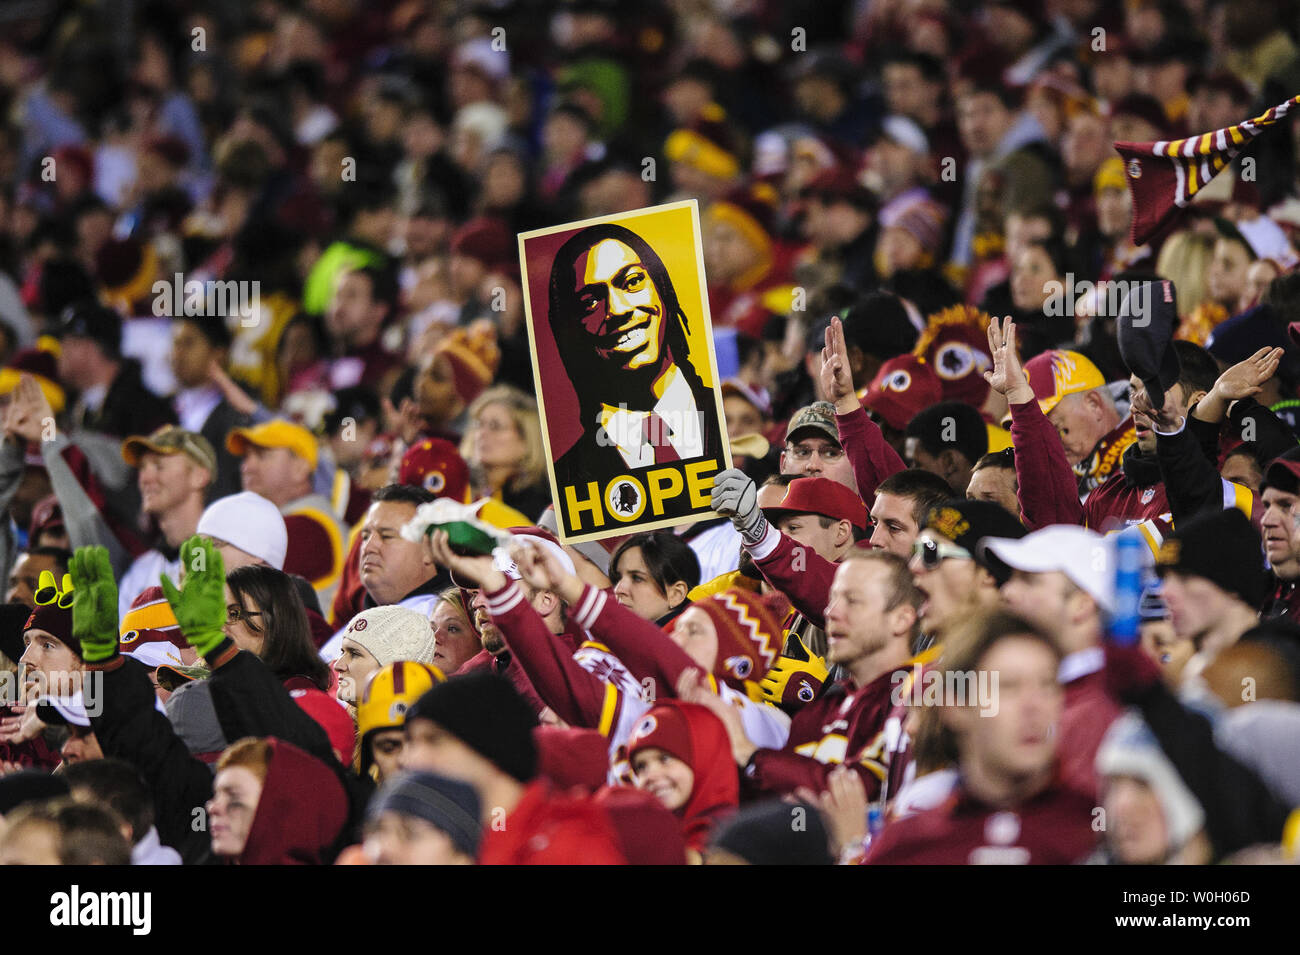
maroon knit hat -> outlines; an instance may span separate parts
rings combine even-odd
[[[713,676],[742,690],[746,681],[757,682],[762,680],[781,653],[784,637],[781,624],[760,595],[736,589],[730,589],[691,604],[706,613],[715,625],[718,647]]]
[[[450,249],[453,253],[477,260],[490,270],[502,270],[509,271],[512,267],[517,268],[512,240],[508,227],[502,220],[491,217],[477,217],[464,224],[452,236]]]
[[[38,606],[31,612],[23,628],[24,633],[33,630],[41,630],[47,632],[66,645],[80,660],[81,656],[80,642],[73,636],[72,623],[72,612],[70,607],[66,609],[59,607],[57,602]]]

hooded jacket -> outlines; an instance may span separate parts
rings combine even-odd
[[[702,853],[707,846],[713,827],[736,811],[739,801],[739,777],[731,751],[730,738],[720,719],[703,705],[673,700],[657,704],[641,718],[628,743],[628,758],[630,762],[641,749],[658,748],[685,762],[694,774],[692,791],[686,804],[673,812],[681,821],[683,835],[689,848]]]
[[[237,861],[243,865],[306,865],[327,864],[333,860],[348,834],[347,825],[349,810],[348,797],[337,774],[328,766],[289,743],[271,737],[266,740],[272,749],[272,757],[243,852]]]

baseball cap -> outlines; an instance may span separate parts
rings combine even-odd
[[[785,442],[792,441],[796,433],[807,428],[815,429],[839,444],[839,435],[836,423],[834,405],[828,401],[818,401],[801,409],[791,418],[786,431]]]
[[[738,395],[752,405],[766,417],[770,417],[772,412],[771,398],[766,388],[751,385],[738,378],[729,378],[721,383],[721,390],[724,397],[729,393]]]
[[[210,669],[203,665],[185,666],[167,664],[157,667],[156,678],[159,686],[173,693],[179,687],[195,680],[202,680],[210,676]]]
[[[0,370],[0,394],[8,394],[16,388],[23,374],[29,374],[34,378],[55,414],[62,412],[66,404],[66,395],[59,381],[56,357],[49,351],[39,348],[27,348],[15,352]]]
[[[38,718],[48,725],[66,725],[89,728],[91,723],[81,691],[77,691],[69,696],[41,696],[36,703]]]
[[[429,437],[411,446],[403,455],[399,469],[398,483],[421,487],[438,497],[446,497],[459,502],[465,502],[470,492],[469,467],[454,444],[441,438]]]
[[[139,468],[144,453],[149,452],[167,455],[182,453],[215,475],[217,468],[216,454],[208,440],[201,435],[174,425],[165,425],[146,437],[137,435],[129,437],[123,441],[121,451],[123,458],[130,467]]]
[[[881,365],[875,377],[868,386],[861,400],[863,407],[877,414],[896,430],[903,431],[911,419],[922,410],[942,400],[942,384],[933,369],[920,358],[910,353],[893,357]]]
[[[1062,572],[1073,583],[1088,594],[1105,612],[1113,612],[1115,604],[1112,546],[1099,534],[1086,528],[1069,525],[1050,525],[1018,539],[989,537],[980,541],[977,548],[982,552],[990,553],[1013,570],[1029,573]]]
[[[897,114],[893,114],[884,118],[881,125],[882,135],[892,141],[922,156],[929,154],[930,147],[928,138],[921,126],[909,117]]]
[[[771,522],[793,514],[815,514],[837,520],[847,520],[860,530],[865,530],[867,523],[867,508],[861,497],[846,486],[832,479],[820,477],[801,477],[792,481],[778,506],[764,509],[764,513]]]
[[[923,529],[931,529],[948,538],[966,551],[997,580],[999,586],[1009,578],[1008,568],[999,561],[990,561],[977,545],[986,537],[996,537],[1018,539],[1029,533],[1020,522],[1000,505],[990,502],[960,498],[952,498],[931,509]]]
[[[119,650],[123,655],[130,656],[151,668],[167,665],[183,666],[182,652],[189,645],[181,632],[175,615],[160,586],[148,587],[135,597],[129,609],[122,617],[119,627]]]
[[[1064,350],[1049,350],[1036,356],[1026,363],[1024,370],[1043,413],[1047,414],[1065,397],[1071,394],[1084,393],[1105,385],[1104,376],[1092,361],[1079,352]]]
[[[112,309],[90,300],[85,300],[68,305],[62,313],[58,327],[58,337],[63,338],[75,337],[88,339],[97,343],[106,354],[116,357],[120,352],[122,333],[122,321],[118,314]]]
[[[1171,342],[1179,322],[1175,286],[1170,280],[1140,282],[1126,294],[1117,317],[1117,342],[1125,367],[1142,381],[1154,408],[1163,408],[1165,392],[1177,382],[1180,372],[1179,360]]]
[[[265,562],[275,569],[283,569],[287,548],[287,529],[279,509],[270,501],[251,491],[244,491],[215,500],[208,505],[199,519],[196,533],[225,542]]]
[[[250,446],[269,448],[286,448],[315,468],[318,460],[318,446],[315,438],[309,430],[301,426],[282,419],[275,419],[250,428],[236,428],[229,433],[226,440],[227,449],[236,456],[244,456]]]

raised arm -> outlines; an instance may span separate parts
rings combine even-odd
[[[1079,502],[1077,479],[1066,458],[1063,445],[1055,428],[1042,412],[1018,357],[1015,341],[1015,324],[1008,316],[1001,325],[995,317],[989,322],[988,335],[993,368],[983,375],[992,389],[1006,397],[1012,416],[1011,436],[1014,448],[1019,501],[1023,523],[1032,531],[1054,523],[1077,524],[1083,523],[1083,509]]]
[[[853,468],[859,492],[869,509],[873,505],[876,489],[885,478],[906,468],[906,464],[886,441],[880,429],[870,418],[857,399],[847,357],[847,350],[841,319],[835,316],[825,333],[825,346],[822,353],[821,380],[823,392],[835,406],[837,427],[841,445]]]

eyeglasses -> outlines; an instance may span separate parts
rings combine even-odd
[[[256,627],[252,622],[251,618],[263,616],[262,612],[252,612],[245,610],[237,605],[228,605],[227,612],[227,626],[243,620],[256,630]]]
[[[830,446],[818,448],[802,445],[787,445],[786,452],[798,461],[805,462],[810,460],[815,453],[823,460],[829,462],[835,462],[841,459],[844,455],[842,448]]]
[[[969,551],[955,544],[939,541],[932,538],[917,539],[913,544],[911,555],[913,559],[919,559],[923,568],[928,571],[936,570],[944,559],[959,559],[972,560],[973,557]]]

